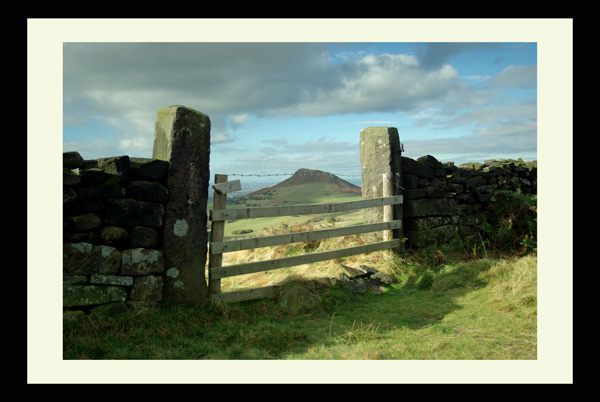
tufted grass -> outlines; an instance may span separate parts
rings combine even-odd
[[[399,281],[382,294],[352,295],[337,287],[321,292],[322,305],[318,309],[292,316],[281,310],[274,299],[245,302],[232,305],[208,303],[192,308],[171,307],[158,310],[130,311],[113,316],[91,315],[78,322],[65,322],[63,334],[63,359],[68,360],[88,359],[93,360],[198,360],[203,359],[226,360],[534,360],[537,356],[537,259],[535,253],[518,257],[457,260],[444,256],[403,259],[387,255],[365,256],[367,265],[378,262]],[[416,286],[425,271],[431,272],[428,285]]]

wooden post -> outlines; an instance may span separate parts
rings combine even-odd
[[[211,268],[222,266],[222,254],[209,254],[209,294],[219,294],[221,291],[221,279],[213,279],[211,273]],[[222,242],[224,235],[224,229],[225,221],[213,221],[211,225],[211,237],[210,242]],[[227,193],[222,194],[217,191],[214,191],[213,209],[226,209],[226,201]],[[217,174],[215,176],[215,184],[227,182],[228,176]]]
[[[382,197],[388,197],[392,196],[393,191],[392,186],[392,173],[383,173],[383,178]],[[389,222],[393,220],[393,205],[385,205],[383,208],[383,222]],[[383,236],[385,241],[392,240],[393,236],[392,230],[384,230]]]

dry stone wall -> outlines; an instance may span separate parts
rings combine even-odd
[[[209,295],[205,275],[207,247],[207,206],[211,123],[209,117],[186,106],[175,105],[158,110],[155,126],[155,140],[151,159],[122,156],[85,161],[78,152],[63,153],[63,308],[80,311],[101,308],[119,308],[156,306],[161,303],[179,304],[193,306]]]
[[[396,127],[368,127],[360,131],[360,156],[362,179],[362,193],[364,199],[382,197],[383,173],[393,178],[391,185],[394,195],[403,194],[403,203],[400,208],[394,208],[394,219],[402,220],[402,230],[394,231],[394,237],[406,239],[405,246],[418,248],[435,247],[450,240],[457,235],[467,236],[477,233],[484,222],[494,223],[495,202],[494,193],[499,190],[520,191],[526,194],[537,194],[537,161],[526,162],[521,159],[489,160],[484,163],[469,163],[455,166],[453,162],[441,163],[435,157],[428,155],[415,159],[402,156],[403,149]],[[365,211],[365,223],[380,222],[382,218],[382,206]]]
[[[169,195],[165,181],[169,163],[161,160],[134,158],[123,156],[93,160],[85,160],[76,152],[63,153],[63,306],[65,310],[87,310],[101,306],[115,308],[156,306],[161,301],[164,266],[162,246],[162,232],[165,208]]]
[[[404,231],[408,244],[417,247],[434,247],[449,241],[454,235],[467,236],[477,233],[484,221],[493,222],[495,203],[494,192],[499,190],[520,191],[526,194],[537,194],[537,161],[526,162],[521,159],[490,160],[483,163],[469,163],[456,166],[452,163],[442,163],[432,156],[428,155],[415,159],[402,157],[404,206],[403,204]]]

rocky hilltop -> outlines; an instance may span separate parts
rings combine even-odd
[[[361,195],[361,188],[342,179],[331,173],[318,170],[306,169],[303,168],[296,171],[294,175],[278,184],[271,187],[259,190],[248,195],[248,196],[259,195],[272,190],[293,186],[316,187],[320,184],[327,185],[339,192]]]
[[[342,179],[333,174],[319,170],[308,169],[302,168],[297,170],[291,177],[275,185],[255,191],[245,196],[229,200],[227,204],[248,205],[259,205],[307,203],[314,202],[330,197],[349,197],[354,196],[361,197],[362,193],[360,187]]]

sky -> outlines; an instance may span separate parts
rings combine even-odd
[[[123,155],[151,158],[157,109],[173,105],[183,105],[208,115],[211,121],[211,174],[250,175],[242,180],[260,186],[267,180],[278,182],[301,167],[332,172],[355,183],[360,182],[359,137],[361,129],[372,126],[397,127],[405,156],[412,158],[430,154],[443,162],[465,163],[504,158],[537,160],[537,43],[530,42],[197,42],[63,42],[63,152],[77,151],[86,159]],[[272,174],[284,175],[273,179]]]

